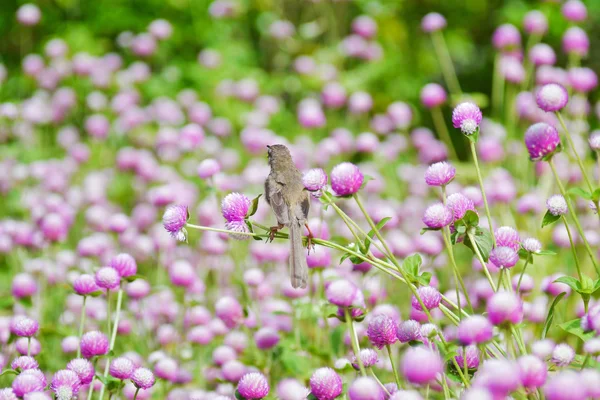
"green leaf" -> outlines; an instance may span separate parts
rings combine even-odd
[[[488,229],[478,227],[475,233],[472,235],[475,242],[475,244],[471,243],[469,235],[465,236],[464,243],[467,247],[469,247],[474,253],[475,251],[473,246],[476,245],[483,259],[487,262],[491,251],[493,246],[493,241],[492,236]]]
[[[585,342],[595,336],[595,331],[585,332],[581,327],[581,318],[576,318],[578,319],[571,320],[558,325],[561,329],[570,334],[574,335],[578,337]]]
[[[548,250],[542,250],[536,253],[532,253],[535,255],[544,256],[552,256],[557,254],[558,253]]]
[[[105,385],[106,385],[108,381],[107,378],[102,375],[98,374],[96,374],[96,379],[97,379],[103,383]]]
[[[421,235],[429,231],[439,231],[442,229],[440,228],[431,228],[425,227],[421,229],[420,234]]]
[[[132,282],[138,279],[145,279],[142,275],[137,274],[130,276],[129,276],[124,279],[128,282]]]
[[[478,226],[479,222],[479,217],[476,212],[475,212],[471,210],[467,210],[465,214],[462,219],[467,227],[471,227]]]
[[[592,200],[594,203],[598,203],[600,199],[600,188],[595,190],[594,191],[592,194]]]
[[[10,375],[18,375],[19,373],[18,371],[11,369],[7,369],[3,371],[0,373],[0,377]]]
[[[33,302],[32,297],[28,296],[29,297],[23,297],[18,299],[18,302],[22,305],[28,308],[30,308],[33,306]]]
[[[423,286],[428,286],[430,283],[432,276],[433,275],[429,272],[423,272],[419,277],[418,282]]]
[[[581,291],[581,285],[578,279],[568,276],[562,276],[553,281],[555,283],[563,283],[569,286],[570,287],[575,291],[579,292],[580,289]]]
[[[465,135],[471,142],[476,143],[478,142],[479,134],[479,128],[477,128],[475,132],[470,135]]]
[[[367,253],[369,249],[371,244],[372,239],[375,235],[375,230],[380,231],[386,223],[390,220],[391,220],[391,217],[386,217],[382,219],[376,224],[376,225],[375,229],[371,229],[367,234],[367,236],[364,241],[364,246],[366,250]]]
[[[237,391],[239,390],[236,390],[234,395],[235,397],[235,399],[240,400],[247,400]]]
[[[586,200],[591,200],[593,199],[593,195],[587,191],[581,188],[577,187],[573,187],[567,190],[567,194],[568,194],[573,197],[578,197],[582,198]]]
[[[419,270],[422,263],[422,259],[419,253],[414,254],[405,258],[402,264],[402,269],[408,274],[415,278],[419,276]]]
[[[466,226],[462,225],[460,225],[456,227],[456,231],[461,234],[465,234],[466,232]]]
[[[93,297],[98,297],[104,294],[104,291],[100,290],[98,290],[93,292],[89,294],[87,295]]]
[[[252,216],[256,213],[258,206],[260,197],[262,196],[262,193],[253,199],[250,207],[246,215],[246,218],[248,218]]]
[[[565,292],[562,292],[554,299],[549,309],[547,317],[545,322],[544,325],[541,337],[543,339],[545,339],[547,333],[550,328],[552,322],[554,317],[554,312],[555,308],[560,301],[566,294]]]
[[[314,395],[311,393],[310,393],[307,398],[307,400],[318,400],[318,398]]]
[[[550,225],[554,223],[560,219],[560,216],[556,216],[550,213],[550,211],[547,211],[544,216],[543,219],[542,224],[542,228],[548,225]]]
[[[15,302],[14,297],[10,296],[2,296],[4,297],[0,298],[0,309],[8,309],[12,308]]]

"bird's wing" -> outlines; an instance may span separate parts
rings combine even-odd
[[[276,216],[277,220],[279,224],[289,225],[289,214],[288,207],[284,199],[282,192],[283,185],[275,180],[273,177],[269,176],[265,182],[265,190],[267,202],[270,204]]]

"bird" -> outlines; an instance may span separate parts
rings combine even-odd
[[[276,217],[278,225],[270,228],[270,241],[274,239],[275,233],[285,226],[289,228],[290,254],[289,265],[291,284],[295,288],[306,288],[308,281],[308,269],[304,247],[302,241],[302,232],[305,225],[309,233],[307,244],[310,250],[312,244],[312,234],[307,224],[307,220],[310,207],[310,194],[305,188],[302,180],[303,176],[294,163],[290,151],[285,145],[279,144],[267,145],[270,172],[265,182],[265,199],[272,209]]]

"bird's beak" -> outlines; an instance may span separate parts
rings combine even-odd
[[[269,149],[271,149],[271,146],[269,145],[265,146]]]

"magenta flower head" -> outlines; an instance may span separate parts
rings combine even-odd
[[[590,44],[589,39],[585,31],[578,27],[570,27],[563,36],[562,41],[563,50],[567,53],[572,53],[580,56],[584,56],[588,53]]]
[[[517,324],[521,322],[523,317],[523,305],[521,299],[515,293],[504,291],[499,291],[492,296],[488,301],[487,307],[488,317],[491,323],[495,325],[499,325],[507,323],[513,324]]]
[[[476,346],[472,345],[466,347],[466,351],[462,348],[458,348],[458,354],[455,358],[457,363],[460,368],[464,368],[466,362],[467,369],[476,369],[479,365],[479,352]]]
[[[444,186],[451,182],[454,178],[456,174],[456,170],[454,166],[446,161],[435,163],[429,166],[425,173],[425,182],[430,186]]]
[[[475,211],[474,205],[472,201],[464,195],[460,193],[454,193],[447,197],[447,206],[452,210],[454,217],[455,221],[459,219],[463,218],[467,211]]]
[[[562,85],[555,83],[549,83],[541,87],[537,93],[536,100],[538,105],[543,111],[550,112],[558,111],[565,107],[569,98],[567,90]]]
[[[117,357],[110,362],[109,372],[112,377],[122,380],[129,379],[133,373],[135,366],[129,358],[125,357]]]
[[[520,378],[522,386],[530,389],[533,388],[540,388],[546,381],[548,370],[546,363],[541,359],[534,355],[524,355],[517,360]]]
[[[360,377],[353,382],[350,386],[348,392],[348,396],[350,400],[384,400],[385,398],[384,392],[377,381],[370,377]]]
[[[11,320],[10,325],[10,331],[15,335],[21,337],[31,337],[35,335],[39,329],[39,325],[37,321],[28,317],[22,316],[16,316]]]
[[[93,331],[85,333],[82,337],[80,344],[81,352],[82,356],[88,359],[93,357],[107,354],[109,345],[108,339],[105,334],[99,331]]]
[[[421,27],[424,32],[429,33],[441,30],[446,27],[447,23],[445,18],[441,14],[434,12],[426,14],[423,18],[421,22]]]
[[[97,286],[103,289],[109,290],[113,290],[119,287],[121,278],[117,270],[113,268],[109,267],[102,267],[98,269],[95,275],[95,279]]]
[[[263,327],[257,331],[254,335],[254,337],[257,347],[262,350],[270,349],[277,345],[281,338],[279,334],[275,329],[268,327]]]
[[[567,214],[568,210],[567,202],[563,196],[558,194],[552,196],[547,200],[546,205],[549,213],[555,216],[561,216]]]
[[[443,362],[438,354],[430,350],[423,347],[410,347],[405,353],[401,363],[401,367],[404,376],[410,383],[417,384],[426,384],[436,379],[437,375],[443,372]]]
[[[532,161],[539,161],[555,153],[560,144],[560,137],[557,129],[550,125],[542,122],[540,122],[529,127],[525,133],[525,143]]]
[[[137,272],[137,265],[135,260],[130,254],[126,253],[121,253],[111,259],[108,265],[113,268],[118,272],[121,277],[127,277],[135,275]]]
[[[540,241],[534,238],[527,238],[523,240],[522,245],[523,249],[528,252],[533,253],[538,253],[541,251],[542,247]]]
[[[560,343],[554,347],[552,353],[551,362],[559,367],[564,367],[569,365],[573,361],[575,356],[575,352],[572,347],[565,343]]]
[[[375,348],[381,349],[394,343],[397,341],[397,337],[396,324],[392,318],[384,314],[380,314],[373,318],[370,322],[367,329],[367,336]]]
[[[237,390],[240,395],[245,399],[250,400],[258,399],[262,399],[268,395],[270,389],[269,384],[266,378],[263,374],[256,372],[252,372],[246,374],[242,377],[238,383]]]
[[[352,306],[354,302],[359,295],[359,290],[356,285],[349,281],[344,279],[340,279],[330,283],[326,289],[326,296],[328,301],[333,304],[339,307],[348,307]]]
[[[523,22],[523,26],[525,31],[530,34],[534,34],[541,35],[547,32],[548,28],[548,21],[545,15],[541,11],[537,10],[532,10],[525,15]]]
[[[519,259],[518,253],[510,247],[504,246],[497,246],[490,252],[489,261],[498,267],[501,268],[501,267],[509,269],[516,265]]]
[[[39,367],[38,363],[37,362],[33,357],[27,356],[22,356],[15,358],[11,363],[11,368],[15,370],[22,371],[32,369],[38,369]]]
[[[154,375],[151,370],[141,367],[136,369],[135,369],[131,377],[132,381],[137,388],[144,389],[148,389],[152,387],[155,383],[155,379]]]
[[[521,36],[519,31],[514,25],[510,24],[503,24],[498,27],[494,32],[492,39],[492,42],[495,48],[501,50],[507,50],[514,49],[520,47],[521,43]]]
[[[378,361],[378,355],[376,351],[372,349],[362,349],[359,354],[360,354],[360,358],[365,368],[369,368],[375,365]],[[356,356],[353,356],[351,364],[353,368],[357,371],[361,370],[358,364]]]
[[[77,358],[70,361],[67,365],[67,369],[72,371],[76,373],[80,380],[81,384],[85,385],[90,383],[94,377],[95,371],[94,367],[92,363],[86,359],[82,358]]]
[[[425,307],[429,310],[433,309],[438,307],[441,301],[441,295],[439,291],[435,288],[431,286],[422,286],[417,289],[417,293],[421,299]],[[422,311],[421,305],[414,295],[411,300],[412,307],[416,310]]]
[[[452,114],[452,118],[453,126],[460,129],[466,135],[472,135],[478,128],[482,119],[482,115],[481,111],[477,105],[471,102],[464,102],[456,106]]]
[[[362,185],[364,180],[364,176],[356,165],[348,162],[343,162],[343,163],[336,165],[331,172],[331,185],[334,192],[339,196],[347,196],[358,192]]]
[[[517,389],[520,384],[518,370],[515,364],[512,360],[500,359],[487,359],[480,368],[473,381],[473,386],[478,388],[482,386],[486,388],[496,396],[499,398],[504,398],[511,392]]]
[[[341,377],[332,369],[327,367],[316,369],[310,379],[310,384],[311,394],[319,400],[332,400],[338,397],[343,392],[343,383]]]
[[[588,140],[590,147],[593,151],[599,152],[600,150],[600,130],[596,130],[591,133],[589,138]]]
[[[219,162],[214,159],[210,158],[201,161],[197,168],[197,172],[198,176],[202,179],[207,179],[212,177],[218,173],[221,169]]]
[[[461,321],[458,328],[458,340],[463,345],[482,344],[492,339],[493,335],[493,327],[488,319],[480,315],[473,315]]]
[[[15,275],[12,282],[11,291],[12,295],[17,298],[22,298],[31,296],[37,292],[37,285],[36,281],[30,274],[26,273],[20,273]]]
[[[402,343],[407,343],[413,341],[420,340],[421,336],[421,327],[420,323],[416,321],[411,319],[411,320],[402,321],[397,328],[397,336],[398,340]]]
[[[86,296],[90,294],[99,290],[101,290],[96,283],[95,279],[92,275],[86,274],[82,274],[76,278],[73,284],[74,289],[76,293],[82,296]]]
[[[582,93],[587,93],[593,91],[598,85],[598,77],[596,73],[591,69],[586,67],[581,67],[577,68],[570,68],[567,74],[570,86],[575,90]],[[577,97],[573,98],[577,100]]]
[[[529,59],[533,64],[537,66],[546,65],[552,65],[556,63],[556,55],[552,47],[544,43],[538,43],[531,48],[528,55]],[[529,91],[525,93],[530,93]]]
[[[179,241],[185,241],[187,234],[185,226],[189,217],[187,206],[179,205],[171,205],[166,208],[162,220],[164,228],[170,233],[170,235]]]
[[[223,199],[221,204],[222,212],[223,217],[229,222],[234,221],[243,221],[247,215],[251,202],[249,198],[242,194],[233,192],[229,194]]]
[[[580,22],[584,21],[587,17],[587,9],[585,5],[581,1],[577,0],[567,0],[563,5],[561,9],[562,14],[568,21],[575,22]]]
[[[445,90],[441,85],[434,83],[430,83],[423,87],[420,94],[420,98],[422,103],[426,108],[430,108],[437,107],[445,103],[447,99],[447,94]]]
[[[494,234],[496,238],[497,247],[504,246],[511,248],[516,252],[520,249],[520,239],[519,235],[517,231],[511,227],[507,226],[502,226],[495,230]]]
[[[17,14],[16,16],[19,23],[26,26],[32,26],[38,24],[41,18],[41,12],[37,5],[29,3],[23,5],[17,10]]]
[[[70,370],[66,369],[64,370],[60,370],[55,373],[52,379],[50,387],[54,393],[57,400],[70,400],[78,394],[81,383],[79,378],[77,374]]]
[[[17,395],[20,399],[27,394],[34,392],[43,391],[46,385],[46,381],[43,374],[38,370],[27,370],[30,371],[39,371],[39,373],[27,373],[25,372],[20,374],[13,380],[12,385],[12,396],[2,397],[2,392],[0,392],[0,399],[4,399],[17,400]]]
[[[320,168],[315,168],[310,170],[303,175],[303,183],[305,188],[309,191],[315,193],[319,193],[325,186],[327,184],[328,178],[324,170]]]
[[[228,328],[232,328],[243,322],[244,318],[244,312],[242,307],[236,299],[230,296],[226,296],[220,298],[215,305],[215,313],[217,317],[223,321]]]
[[[586,386],[582,384],[580,375],[571,370],[564,370],[550,377],[542,389],[547,400],[583,400],[588,398],[586,391]]]
[[[436,204],[432,205],[427,208],[422,219],[423,223],[430,229],[440,229],[452,223],[454,219],[452,210],[448,207],[441,203]]]

